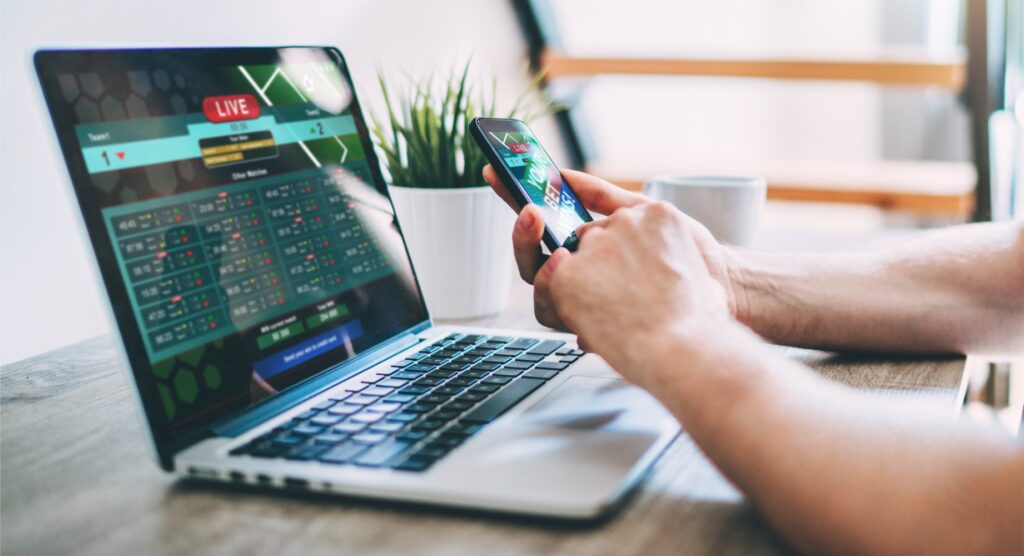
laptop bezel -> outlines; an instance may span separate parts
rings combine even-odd
[[[56,92],[46,86],[45,79],[68,67],[66,58],[78,56],[132,56],[149,52],[166,54],[173,53],[211,58],[222,57],[234,64],[260,63],[279,60],[278,52],[283,49],[313,49],[327,53],[338,66],[352,93],[351,110],[366,156],[375,188],[387,197],[393,215],[394,209],[347,64],[340,50],[335,47],[306,45],[248,47],[129,48],[107,49],[39,49],[32,57],[46,107],[68,172],[69,183],[79,210],[80,223],[87,234],[94,260],[118,338],[123,360],[127,365],[140,410],[160,467],[170,471],[174,466],[174,455],[214,434],[215,430],[238,428],[238,424],[269,418],[366,369],[368,360],[372,361],[388,345],[414,336],[433,325],[400,225],[398,229],[424,318],[392,333],[350,359],[330,365],[264,401],[228,414],[206,426],[184,434],[173,435],[165,425],[154,383],[145,384],[136,378],[136,369],[151,368],[131,305],[124,291],[125,286],[115,259],[107,260],[96,247],[97,241],[107,241],[99,213],[91,214],[75,181],[88,174],[74,131],[54,110]]]

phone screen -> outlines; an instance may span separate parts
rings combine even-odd
[[[481,126],[486,137],[512,175],[519,183],[531,202],[540,207],[545,223],[559,245],[564,245],[579,226],[593,220],[563,178],[559,170],[535,137],[526,126],[517,122],[519,130],[495,129],[490,126]]]

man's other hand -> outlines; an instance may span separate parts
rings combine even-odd
[[[537,274],[548,258],[541,249],[544,226],[541,210],[533,204],[521,208],[502,183],[491,165],[486,165],[483,171],[484,178],[496,192],[510,207],[519,212],[513,231],[513,246],[518,270],[523,280],[534,286],[534,302],[536,319],[543,325],[562,330],[569,329],[558,316],[551,297],[549,280],[537,278]],[[594,214],[610,215],[621,209],[650,203],[651,199],[643,195],[628,191],[604,180],[588,174],[572,170],[562,170],[563,175],[584,207]],[[730,310],[735,314],[735,301],[730,284],[726,252],[700,223],[677,211],[702,255],[711,275],[722,284],[725,289]],[[584,225],[577,235],[585,234],[588,225]]]

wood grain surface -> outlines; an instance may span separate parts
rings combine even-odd
[[[109,337],[101,337],[0,368],[0,550],[4,555],[97,554],[462,554],[495,556],[517,554],[684,554],[787,553],[791,550],[683,434],[623,509],[603,523],[584,526],[341,498],[270,492],[178,480],[161,472],[151,457],[130,391]],[[900,359],[842,356],[805,352],[796,354],[827,376],[854,386],[901,398],[931,400],[936,411],[953,413],[960,402],[964,365],[962,359]],[[519,301],[508,313],[472,323],[537,328],[527,305]]]

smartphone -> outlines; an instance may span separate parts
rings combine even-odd
[[[492,118],[474,118],[469,125],[470,133],[482,149],[504,185],[522,208],[529,202],[539,206],[545,224],[544,241],[550,252],[562,246],[574,252],[578,244],[577,227],[594,219],[583,206],[554,163],[526,124],[520,120]]]

